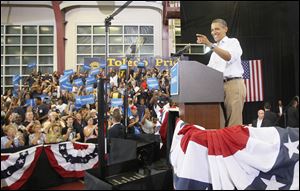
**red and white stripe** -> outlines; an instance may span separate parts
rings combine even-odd
[[[246,87],[246,102],[250,102],[263,101],[264,94],[263,89],[263,85],[262,68],[262,64],[261,60],[249,60],[250,79],[244,79]]]

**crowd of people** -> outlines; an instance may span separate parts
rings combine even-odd
[[[73,84],[71,92],[61,87],[61,78],[65,76],[56,73],[50,74],[46,73],[42,74],[33,70],[32,75],[24,79],[22,88],[14,89],[8,89],[1,97],[1,149],[41,144],[56,143],[64,141],[81,142],[88,142],[97,138],[98,134],[97,102],[95,95],[92,103],[76,106],[76,97],[97,94],[97,83],[94,81],[92,91],[87,91],[87,78],[90,77],[89,71],[78,72],[68,75],[69,84]],[[170,98],[169,88],[170,86],[170,75],[168,69],[164,70],[160,70],[156,68],[141,68],[130,68],[127,81],[125,78],[125,72],[121,70],[110,67],[106,79],[110,79],[107,87],[107,122],[106,126],[108,131],[107,138],[124,138],[128,135],[143,134],[159,134],[160,124],[163,109],[174,106],[174,104]],[[256,127],[279,126],[284,127],[288,126],[293,127],[299,127],[299,99],[294,99],[289,106],[283,107],[281,100],[276,107],[276,113],[272,112],[270,103],[266,102],[263,109],[258,111],[258,118],[253,121],[252,126]],[[128,112],[127,124],[125,124],[123,105],[113,106],[110,101],[115,98],[125,100],[125,87],[127,87],[128,103],[127,113]],[[158,82],[158,87],[153,89],[148,86],[147,81],[148,78],[156,78]],[[96,75],[96,79],[105,76],[105,72],[102,68]],[[83,83],[79,86],[74,85],[75,80],[82,79]]]
[[[69,76],[69,81],[73,86],[71,91],[62,88],[60,81],[62,76],[55,72],[51,74],[46,73],[42,74],[33,70],[32,75],[23,80],[24,83],[22,87],[15,90],[9,88],[1,97],[1,149],[49,143],[56,143],[64,141],[81,142],[89,142],[89,139],[96,138],[98,134],[97,117],[97,96],[94,96],[94,103],[86,104],[76,107],[76,96],[93,95],[97,95],[97,83],[93,83],[93,91],[87,91],[85,84],[90,72],[88,71],[79,72],[79,70]],[[164,70],[160,70],[156,68],[130,68],[128,80],[125,80],[124,71],[110,67],[107,76],[110,80],[107,86],[107,104],[108,108],[107,112],[108,120],[107,126],[108,132],[107,137],[123,138],[126,134],[143,134],[141,133],[153,134],[158,133],[160,126],[159,120],[163,107],[169,106],[170,98],[169,87],[170,77],[168,69]],[[126,86],[128,89],[128,125],[124,127],[124,108],[121,106],[116,107],[111,106],[111,99],[118,98],[124,99]],[[147,78],[156,78],[160,87],[153,89],[149,88],[147,82]],[[80,77],[84,83],[80,86],[75,86],[73,82]],[[102,68],[96,75],[96,79],[105,76],[105,72]],[[119,131],[118,125],[123,125],[124,133]],[[117,133],[114,129],[118,129]]]

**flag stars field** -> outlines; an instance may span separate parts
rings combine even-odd
[[[262,178],[261,178],[263,182],[267,185],[266,190],[280,190],[278,189],[282,187],[286,185],[278,182],[277,181],[275,175],[273,175],[270,180]]]
[[[285,145],[284,146],[288,149],[289,155],[289,156],[291,159],[294,153],[296,154],[299,154],[299,151],[297,147],[298,147],[299,143],[299,141],[291,142],[291,140],[289,136],[288,138],[288,142],[283,144]]]

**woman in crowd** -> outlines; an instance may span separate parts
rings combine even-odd
[[[29,135],[29,146],[33,145],[44,144],[46,139],[46,137],[44,133],[42,131],[42,127],[39,121],[35,121],[34,123],[33,121],[32,129],[33,133]]]
[[[155,125],[152,121],[151,116],[151,114],[148,108],[146,108],[145,111],[145,113],[142,119],[141,124],[142,129],[144,133],[149,134],[154,134],[155,130]]]
[[[85,126],[83,131],[84,135],[84,142],[87,142],[87,140],[92,139],[97,137],[96,131],[97,131],[96,125],[94,125],[94,122],[93,117],[88,117],[87,121],[87,125],[86,128]]]
[[[34,115],[32,111],[27,111],[25,115],[25,122],[24,120],[23,124],[26,128],[28,132],[29,130],[28,124],[29,126],[29,124],[34,122]]]
[[[60,123],[58,122],[54,122],[56,123],[51,124],[49,128],[47,133],[46,134],[46,143],[57,143],[62,141],[63,140],[61,132],[62,128]]]
[[[9,89],[4,93],[3,100],[3,101],[7,102],[11,102],[12,95],[13,97],[12,91],[13,90]]]
[[[1,137],[1,149],[12,148],[21,147],[19,146],[24,146],[25,142],[24,141],[24,137],[23,139],[22,134],[18,133],[18,132],[15,127],[14,128],[12,124],[4,127],[4,134],[5,132],[6,136]]]
[[[48,120],[42,124],[43,131],[46,133],[48,133],[49,128],[54,124],[57,123],[59,123],[61,127],[64,127],[65,126],[64,122],[59,119],[59,114],[55,112],[50,112],[48,116]]]

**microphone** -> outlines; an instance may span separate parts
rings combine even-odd
[[[191,45],[189,44],[187,45],[182,49],[178,51],[175,53],[171,53],[171,56],[175,56],[176,57],[180,56],[184,53],[190,48],[191,48]]]

